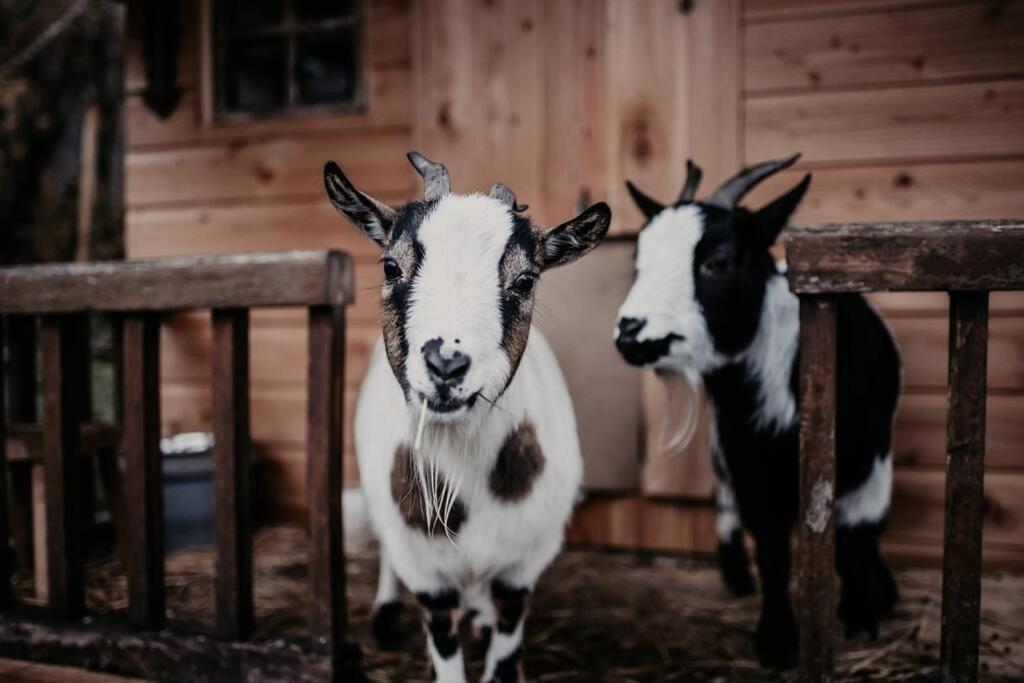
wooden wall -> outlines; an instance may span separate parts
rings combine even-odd
[[[302,114],[242,123],[222,123],[212,120],[208,48],[203,46],[206,0],[182,1],[183,36],[179,72],[183,101],[167,120],[160,120],[144,106],[140,93],[146,83],[138,40],[141,0],[130,3],[127,60],[126,252],[131,259],[187,254],[332,247],[350,252],[356,260],[357,302],[349,311],[346,389],[346,479],[357,478],[351,446],[353,399],[378,331],[375,285],[379,280],[378,254],[325,201],[322,183],[323,162],[336,157],[364,190],[387,202],[399,203],[412,195],[417,183],[403,156],[409,147],[412,125],[410,7],[406,0],[376,0],[366,3],[365,76],[368,94],[364,112],[346,115]],[[266,457],[270,496],[268,515],[291,518],[301,515],[305,502],[305,396],[306,350],[305,313],[297,310],[267,310],[252,314],[252,428],[255,446]],[[210,428],[209,354],[211,342],[208,313],[180,315],[168,321],[162,336],[162,394],[164,432]]]
[[[137,44],[128,51],[127,251],[132,258],[190,253],[331,246],[351,251],[357,260],[358,297],[348,349],[348,409],[376,332],[376,254],[323,201],[319,169],[333,155],[372,194],[395,203],[420,191],[402,156],[412,146],[447,163],[457,190],[483,190],[497,179],[512,185],[541,225],[563,220],[583,203],[605,199],[613,205],[615,241],[601,248],[606,281],[587,269],[567,270],[541,288],[557,315],[551,337],[571,340],[558,325],[581,305],[551,290],[578,292],[600,327],[611,320],[629,280],[628,257],[640,219],[622,185],[627,177],[663,200],[677,195],[688,156],[706,168],[704,193],[743,164],[803,151],[800,167],[765,184],[749,201],[756,206],[813,170],[813,186],[796,219],[800,222],[1023,216],[1024,207],[1024,0],[695,0],[688,11],[677,0],[367,0],[368,108],[359,115],[278,118],[243,125],[212,122],[199,0],[187,0],[180,70],[184,104],[165,122],[147,112],[138,94],[143,83]],[[646,428],[635,414],[614,414],[619,440],[625,425],[636,424],[636,440],[615,449],[603,471],[588,461],[592,485],[610,493],[592,496],[577,516],[571,539],[625,547],[708,551],[714,548],[712,481],[700,438],[687,453],[670,457],[657,451],[661,387],[648,376],[642,381]],[[896,429],[896,499],[888,546],[904,559],[935,561],[941,535],[946,328],[944,295],[876,296],[904,350],[906,392]],[[987,563],[1024,565],[1024,298],[1019,295],[992,296],[986,538]],[[274,513],[293,517],[303,507],[305,333],[297,313],[270,311],[253,316],[253,426],[255,438],[272,463]],[[165,429],[205,428],[209,418],[208,367],[209,333],[205,316],[185,315],[171,321],[164,335]],[[587,363],[575,363],[569,382],[585,388],[588,415],[607,414],[608,400],[588,401],[601,390],[582,381]],[[602,363],[615,363],[610,344],[595,357]],[[346,475],[356,477],[348,447]]]

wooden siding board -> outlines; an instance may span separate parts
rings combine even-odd
[[[806,17],[842,14],[861,14],[894,9],[892,8],[923,6],[937,4],[938,0],[761,0],[745,0],[744,7],[745,12],[744,19],[749,22],[764,22],[797,17]]]
[[[1024,154],[1024,127],[1018,123],[1024,116],[1024,80],[997,81],[880,89],[870,92],[829,92],[747,98],[745,109],[746,130],[745,155],[748,162],[785,157],[796,151],[802,152],[804,162],[841,162],[845,164],[877,160],[928,161],[987,156],[1002,157]]]
[[[869,14],[794,19],[763,24],[744,32],[745,92],[753,94],[780,89],[806,89],[877,86],[896,83],[909,84],[948,79],[979,78],[998,78],[1024,72],[1024,1],[1014,0],[996,5],[987,3],[929,6],[890,10]]]

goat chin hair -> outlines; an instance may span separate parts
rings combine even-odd
[[[656,373],[665,391],[666,405],[662,421],[660,439],[660,450],[662,454],[673,456],[679,454],[689,446],[696,434],[700,411],[700,389],[702,382],[700,375],[696,372],[689,370],[681,371],[657,370]]]
[[[424,509],[424,514],[429,534],[439,523],[451,544],[456,545],[455,536],[448,523],[469,467],[468,453],[452,452],[448,461],[450,472],[446,474],[441,468],[438,455],[447,445],[451,451],[448,434],[438,433],[443,430],[424,425],[425,417],[425,410],[421,410],[415,433],[413,456],[415,463],[415,481],[410,481],[409,486],[419,486]],[[430,433],[433,438],[426,439],[429,446],[424,445],[423,432]],[[466,439],[455,438],[456,443]]]

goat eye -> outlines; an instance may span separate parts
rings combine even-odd
[[[730,268],[729,260],[724,256],[713,256],[703,262],[700,268],[702,272],[707,275],[721,275],[727,272]]]
[[[529,295],[533,289],[537,278],[531,274],[521,274],[516,280],[513,285],[513,289],[519,294],[523,296]]]
[[[402,275],[401,270],[397,263],[394,259],[388,258],[383,260],[383,265],[385,280],[392,281],[399,279]]]

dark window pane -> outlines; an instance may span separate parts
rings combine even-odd
[[[353,15],[356,9],[358,0],[294,0],[294,10],[295,19],[301,22],[308,22],[334,18],[341,18]]]
[[[357,31],[354,27],[341,30],[300,36],[296,40],[296,57],[294,78],[297,90],[297,102],[301,104],[319,104],[351,101],[355,97],[357,78]]]
[[[286,101],[286,56],[284,39],[279,38],[233,40],[228,42],[224,75],[225,95],[225,106],[228,110],[260,112],[283,107]]]
[[[225,25],[228,31],[236,30],[259,29],[279,25],[283,18],[283,0],[226,0]]]

